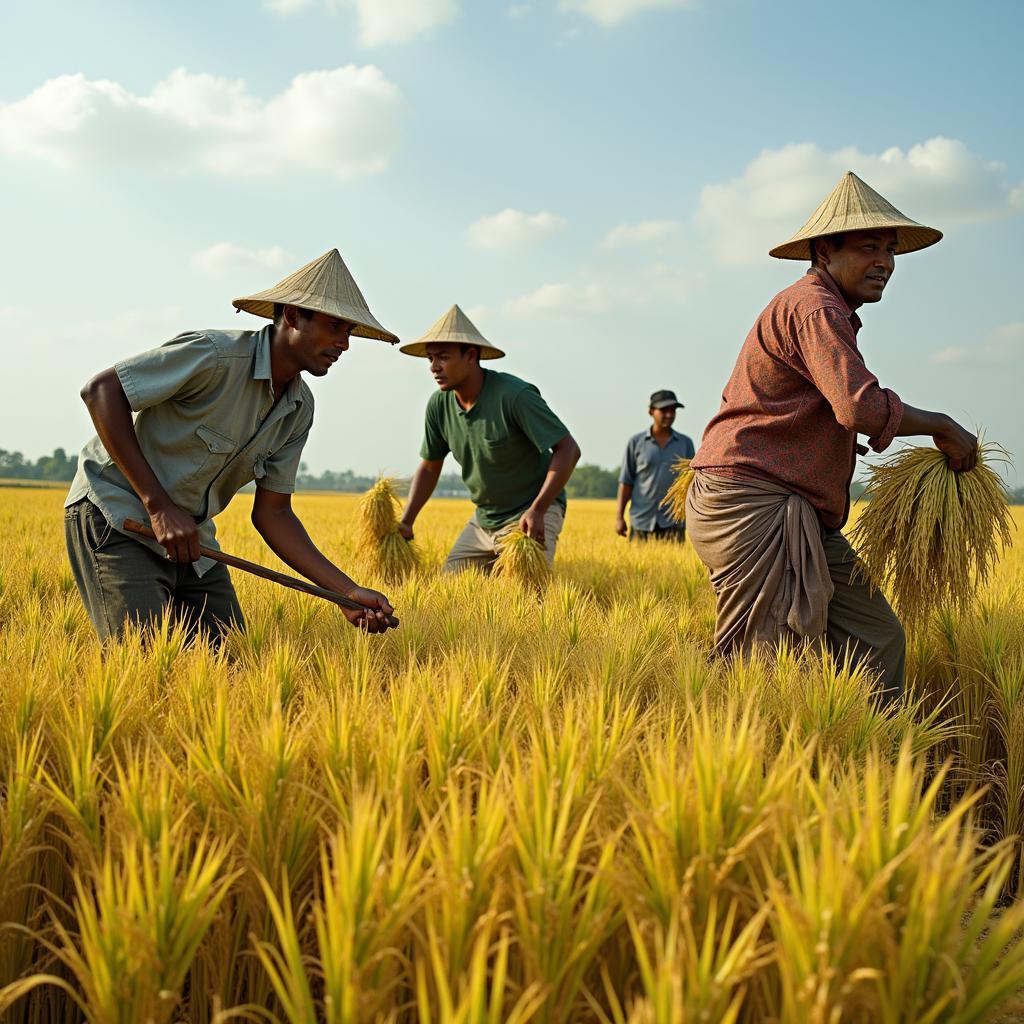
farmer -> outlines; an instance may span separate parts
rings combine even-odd
[[[509,374],[483,368],[480,361],[504,357],[504,353],[488,342],[456,304],[417,341],[399,348],[405,354],[429,358],[430,370],[440,389],[428,400],[420,463],[414,475],[398,531],[411,541],[416,518],[437,484],[446,454],[453,453],[476,508],[448,555],[443,571],[456,572],[475,565],[487,573],[494,562],[502,534],[516,527],[544,546],[550,564],[553,560],[566,509],[565,486],[580,456],[580,449],[566,427],[550,409],[535,386]]]
[[[683,542],[685,538],[685,525],[675,521],[662,503],[674,478],[673,466],[678,459],[691,459],[695,453],[692,439],[672,429],[677,408],[684,408],[672,390],[659,390],[651,395],[648,412],[653,422],[651,428],[630,437],[622,463],[617,496],[616,532],[633,540],[643,541],[654,539]],[[630,527],[628,531],[625,516],[626,503],[630,504]]]
[[[879,301],[895,268],[895,257],[936,243],[942,232],[911,221],[852,173],[847,173],[797,234],[769,254],[782,259],[810,259],[806,275],[773,298],[748,335],[692,466],[696,472],[687,500],[687,526],[695,550],[708,567],[717,599],[716,651],[728,653],[787,638],[819,644],[867,662],[876,673],[883,701],[898,697],[903,685],[905,649],[904,631],[882,594],[853,572],[857,556],[840,531],[849,514],[849,489],[857,453],[867,454],[856,435],[864,434],[872,450],[883,453],[896,436],[929,435],[957,472],[975,466],[978,439],[946,415],[914,408],[880,385],[866,366],[856,339],[862,322],[855,311],[862,305]]]
[[[313,417],[313,397],[300,372],[322,377],[349,347],[350,335],[398,342],[373,316],[337,250],[332,250],[267,290],[232,302],[238,308],[273,321],[262,330],[188,332],[159,347],[124,360],[90,379],[81,392],[98,434],[81,451],[77,473],[65,503],[65,534],[74,577],[91,621],[102,640],[120,637],[128,625],[153,623],[166,611],[191,632],[200,629],[217,643],[227,628],[244,626],[242,614],[226,566],[200,555],[199,546],[217,547],[213,519],[246,483],[257,482],[251,518],[259,534],[282,560],[317,585],[350,596],[367,611],[342,611],[349,621],[373,633],[386,630],[391,607],[383,594],[359,587],[317,549],[290,506],[296,473]],[[156,535],[155,541],[122,531],[125,518],[147,521]]]

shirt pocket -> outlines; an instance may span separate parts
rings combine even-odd
[[[195,432],[199,439],[196,475],[209,480],[219,472],[235,452],[238,446],[235,440],[205,424],[199,424]]]

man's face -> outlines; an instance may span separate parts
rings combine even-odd
[[[349,347],[349,340],[354,324],[319,312],[311,313],[297,310],[298,314],[289,325],[293,327],[290,348],[303,369],[315,376],[324,376],[338,359]]]
[[[468,354],[466,347],[458,344],[432,344],[427,345],[426,350],[432,375],[442,391],[457,389],[471,374],[477,364],[474,358]]]
[[[676,414],[676,408],[671,406],[664,408],[651,408],[649,411],[652,418],[655,429],[660,431],[670,429],[674,422]]]
[[[877,229],[845,233],[844,246],[835,250],[825,239],[818,243],[819,261],[835,281],[851,306],[880,301],[886,284],[894,271],[897,234],[896,229]]]

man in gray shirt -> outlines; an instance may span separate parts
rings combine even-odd
[[[74,579],[100,639],[118,639],[130,625],[150,625],[166,613],[193,633],[199,628],[216,643],[229,627],[243,627],[242,612],[225,566],[200,555],[200,545],[216,549],[214,518],[246,483],[256,481],[251,521],[268,545],[285,563],[316,584],[354,599],[364,610],[342,612],[351,623],[374,633],[387,629],[391,606],[382,593],[359,587],[317,549],[290,506],[301,454],[313,417],[313,395],[300,373],[323,376],[348,348],[351,335],[398,342],[375,320],[337,250],[332,250],[265,291],[233,301],[236,307],[273,321],[260,331],[195,331],[182,334],[160,347],[123,360],[93,377],[81,391],[98,433],[82,450],[77,474],[65,503],[65,533]],[[150,523],[156,541],[125,532],[126,517]]]
[[[616,528],[618,535],[627,536],[625,516],[626,504],[630,504],[630,539],[645,540],[654,538],[682,542],[685,538],[685,526],[675,522],[661,504],[674,478],[673,465],[680,458],[693,458],[695,451],[692,439],[674,430],[673,425],[677,408],[683,407],[671,390],[660,390],[651,395],[649,410],[653,426],[629,439],[623,461],[618,486]]]

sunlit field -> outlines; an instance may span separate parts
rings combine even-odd
[[[553,581],[541,601],[504,579],[438,576],[445,552],[471,511],[467,502],[432,501],[418,522],[422,570],[394,588],[365,574],[354,559],[356,497],[300,494],[295,503],[316,542],[358,581],[386,590],[403,624],[382,638],[358,634],[330,604],[235,574],[249,629],[216,654],[165,629],[146,646],[137,636],[101,655],[65,563],[60,490],[0,490],[0,1019],[31,1022],[313,1021],[489,1022],[961,1022],[1017,1019],[1024,974],[1024,875],[1017,837],[1024,827],[1024,558],[1015,547],[967,617],[940,616],[910,640],[908,700],[886,713],[874,708],[863,673],[785,650],[768,659],[727,666],[708,661],[714,605],[705,572],[688,546],[631,545],[614,535],[612,502],[571,502]],[[223,548],[281,569],[251,529],[244,494],[219,521]]]

